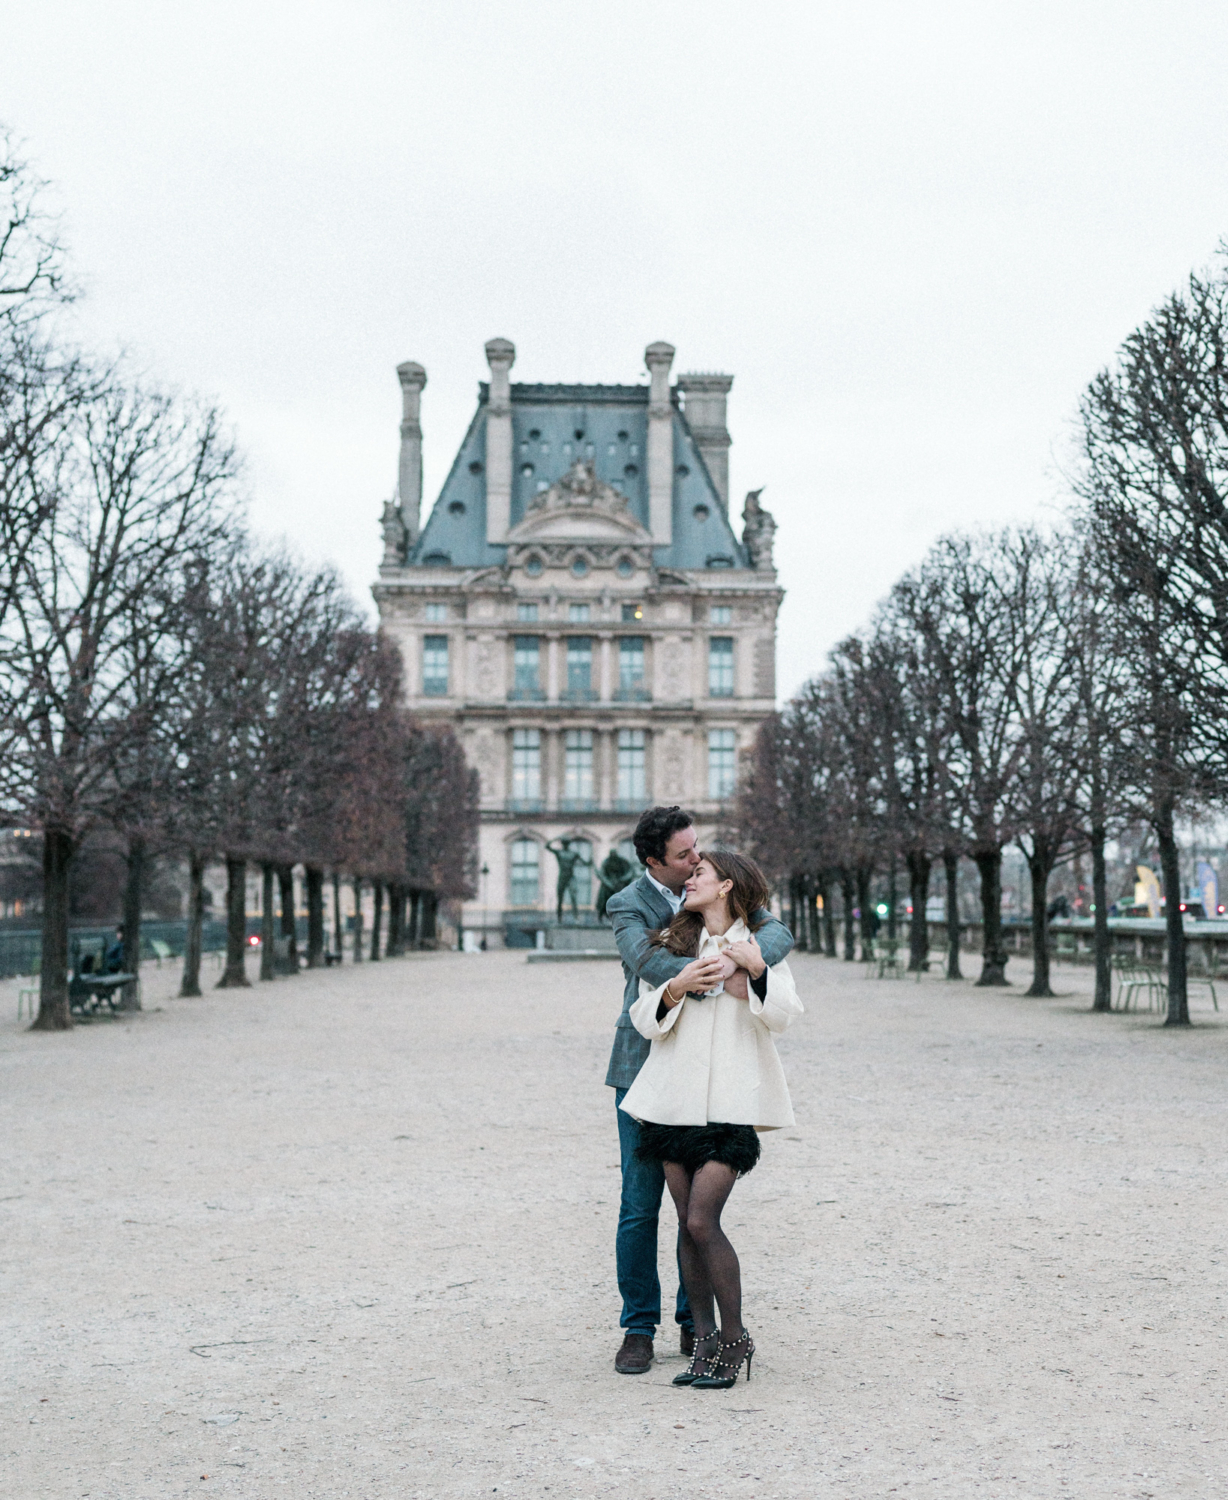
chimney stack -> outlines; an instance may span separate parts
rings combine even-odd
[[[649,526],[655,546],[664,546],[672,543],[673,435],[669,377],[675,350],[669,343],[658,341],[649,345],[645,352],[645,362],[651,377],[648,415],[647,468],[649,499]]]
[[[679,377],[676,388],[684,394],[684,412],[693,436],[707,466],[726,512],[729,504],[728,454],[731,441],[726,425],[726,401],[734,379],[731,375],[715,373],[689,373]]]
[[[420,364],[410,361],[397,365],[397,374],[402,388],[403,404],[399,466],[398,500],[408,548],[412,548],[419,535],[421,519],[422,483],[422,432],[420,422],[420,397],[427,380],[426,371]]]
[[[506,542],[510,521],[513,468],[513,448],[510,385],[510,371],[515,359],[515,347],[508,339],[494,338],[484,346],[491,374],[486,417],[485,457],[486,499],[486,538],[488,543],[500,544]]]

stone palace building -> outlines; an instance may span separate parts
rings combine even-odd
[[[591,915],[598,866],[613,847],[635,861],[629,839],[639,812],[652,802],[679,803],[695,812],[701,841],[712,836],[734,789],[738,758],[775,702],[775,622],[782,597],[772,559],[773,520],[748,494],[740,540],[729,521],[726,404],[731,375],[670,375],[675,349],[658,341],[645,350],[649,383],[637,385],[512,384],[513,344],[496,338],[485,346],[490,376],[441,492],[422,525],[422,366],[409,362],[397,367],[403,398],[398,498],[384,507],[383,558],[374,592],[383,626],[404,653],[408,706],[421,721],[451,723],[481,777],[481,884],[461,919],[469,940],[528,947],[567,939],[553,930],[557,863],[546,844],[565,837],[586,862],[576,868],[581,907]]]

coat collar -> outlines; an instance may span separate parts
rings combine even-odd
[[[673,912],[645,871],[638,880],[638,887],[642,896],[654,910],[664,913],[659,926],[667,926],[673,917]]]
[[[710,942],[722,947],[734,942],[746,940],[750,935],[749,930],[744,922],[740,919],[736,919],[725,933],[720,935],[719,940],[707,931],[706,927],[702,930],[700,938],[699,951],[703,951],[704,946]]]

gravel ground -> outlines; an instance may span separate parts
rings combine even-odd
[[[0,984],[0,1239],[4,1368],[0,1492],[8,1499],[164,1500],[185,1495],[329,1497],[716,1496],[1164,1497],[1228,1495],[1225,1332],[1228,1019],[1199,1008],[1192,1031],[1166,1032],[1150,1016],[1091,1016],[1086,971],[1058,970],[1056,1001],[942,982],[866,981],[861,967],[801,955],[795,963],[807,1014],[781,1045],[800,1125],[767,1138],[762,1165],[735,1192],[725,1218],[743,1260],[747,1322],[760,1346],[751,1383],[708,1394],[671,1388],[681,1364],[671,1326],[647,1376],[614,1374],[619,1306],[612,1263],[619,1180],[613,1094],[601,1084],[621,984],[614,964],[534,965],[510,954],[424,955],[178,1001],[174,969],[146,969],[144,1013],[48,1037],[16,1024],[16,981]]]

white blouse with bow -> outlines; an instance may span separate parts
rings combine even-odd
[[[712,1122],[751,1125],[763,1131],[795,1124],[788,1091],[773,1035],[784,1031],[803,1011],[788,964],[784,961],[766,969],[766,995],[762,1001],[750,987],[748,1002],[725,992],[696,999],[688,996],[657,1020],[665,985],[650,989],[641,981],[641,995],[628,1012],[633,1024],[652,1044],[650,1055],[620,1105],[636,1119],[670,1125],[702,1125]],[[739,919],[721,936],[702,931],[697,957],[721,952],[728,945],[751,936],[745,924]]]

